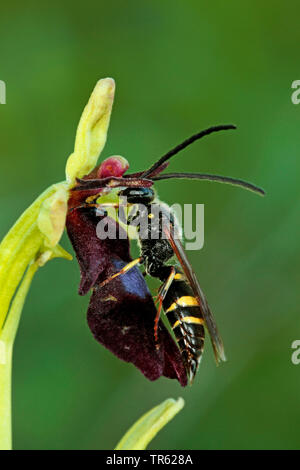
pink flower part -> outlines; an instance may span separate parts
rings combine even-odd
[[[122,177],[129,167],[129,163],[128,162],[124,157],[120,156],[111,156],[102,162],[98,170],[97,174],[97,178],[105,178],[111,176],[118,177]]]

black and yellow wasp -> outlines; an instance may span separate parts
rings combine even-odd
[[[213,344],[217,361],[225,360],[223,344],[205,298],[198,283],[181,243],[181,227],[177,226],[176,218],[168,206],[155,198],[155,194],[152,188],[127,188],[119,192],[120,199],[126,198],[127,204],[134,206],[134,211],[128,218],[128,223],[133,224],[138,221],[139,240],[141,256],[126,266],[122,271],[124,273],[136,263],[142,264],[147,275],[158,279],[163,282],[158,294],[158,307],[154,327],[154,334],[156,342],[159,348],[157,329],[162,307],[174,332],[190,383],[192,382],[197,370],[203,352],[205,333],[204,324],[206,323],[213,339]],[[168,264],[175,254],[181,265],[181,270],[177,264]],[[146,233],[142,233],[140,222],[147,219]]]
[[[265,191],[252,184],[235,178],[199,173],[161,173],[167,166],[171,157],[195,141],[214,132],[236,128],[232,124],[212,127],[194,135],[168,152],[146,171],[123,176],[129,164],[115,170],[111,157],[103,162],[98,169],[78,181],[72,192],[69,204],[70,209],[67,221],[67,229],[79,261],[82,275],[80,293],[84,294],[92,287],[93,293],[88,312],[88,323],[96,339],[120,358],[137,366],[152,381],[163,375],[170,378],[177,378],[183,386],[192,381],[197,371],[203,350],[206,326],[209,333],[217,363],[225,360],[224,347],[211,311],[180,240],[181,229],[169,207],[157,198],[152,187],[157,180],[181,178],[215,181],[242,187],[262,195]],[[117,187],[118,201],[114,205],[120,210],[125,205],[130,208],[127,224],[134,224],[141,220],[147,220],[142,231],[138,223],[140,255],[135,261],[130,258],[129,242],[118,222],[110,219],[106,214],[105,204],[101,204],[101,195]],[[99,240],[95,235],[97,214],[115,224],[122,235],[118,240]],[[137,265],[143,265],[146,274],[160,280],[162,284],[158,293],[158,308],[156,309],[152,297]],[[162,308],[166,315],[176,338],[177,347],[160,319]]]

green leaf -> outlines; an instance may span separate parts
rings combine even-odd
[[[156,435],[184,406],[184,401],[181,397],[177,401],[170,398],[160,404],[152,409],[144,415],[130,428],[118,444],[115,450],[145,450],[150,442]]]

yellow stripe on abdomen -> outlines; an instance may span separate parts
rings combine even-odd
[[[184,280],[185,278],[185,276],[181,273],[176,273],[174,277],[175,280]]]
[[[182,323],[196,324],[200,324],[202,325],[204,324],[204,320],[202,318],[191,316],[187,316],[182,318],[181,319],[176,321],[173,326],[172,329],[174,329]]]
[[[175,310],[178,306],[182,307],[186,307],[199,306],[199,305],[195,297],[189,296],[182,296],[173,303],[171,305],[166,311],[166,313],[171,312],[169,311]]]
[[[186,307],[194,306],[198,306],[198,303],[195,297],[189,296],[183,296],[176,301],[176,302],[179,306]]]
[[[194,324],[204,324],[204,322],[203,318],[196,317],[192,316],[186,316],[181,319],[182,322]]]

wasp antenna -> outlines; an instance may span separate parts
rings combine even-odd
[[[265,191],[261,188],[253,184],[246,181],[234,178],[217,175],[196,173],[167,173],[153,178],[153,181],[163,180],[170,179],[194,179],[212,181],[228,184],[246,189],[262,196],[265,196]]]
[[[236,129],[235,125],[229,124],[231,125],[223,125],[213,126],[202,131],[190,137],[169,151],[164,155],[146,171],[142,173],[142,176],[145,177],[149,176],[160,166],[165,162],[185,148],[203,137],[212,133],[224,130]]]

